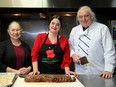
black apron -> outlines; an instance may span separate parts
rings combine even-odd
[[[46,41],[48,37],[48,34],[47,34],[43,44],[42,45],[40,49],[39,56],[39,58],[38,65],[40,73],[47,74],[65,74],[65,73],[64,69],[59,68],[61,67],[61,65],[63,58],[63,52],[60,46],[58,35],[57,38],[58,43],[54,45],[55,44],[46,44]]]

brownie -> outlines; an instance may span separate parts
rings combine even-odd
[[[55,74],[57,75],[54,75],[50,74],[52,75],[48,74],[42,74],[38,75],[26,75],[24,79],[26,83],[27,82],[72,82],[76,81],[76,78],[74,77],[72,77],[68,75],[59,75]]]

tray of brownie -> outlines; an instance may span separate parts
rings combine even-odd
[[[42,74],[38,75],[25,75],[24,78],[23,78],[19,76],[15,82],[12,87],[86,87],[77,79],[78,78],[73,75],[58,75],[54,74],[56,75],[50,74]]]

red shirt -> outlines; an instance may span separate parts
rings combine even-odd
[[[72,61],[72,59],[70,57],[70,52],[68,40],[64,37],[62,36],[60,36],[59,40],[60,46],[61,48],[64,53],[64,54],[61,66],[62,70],[64,67],[70,67],[70,65]],[[47,34],[45,33],[41,33],[43,34],[40,34],[37,36],[33,46],[31,54],[32,58],[32,62],[38,61],[39,59],[38,60],[39,54],[39,52],[41,47],[44,42],[45,38]],[[50,38],[47,38],[46,43],[47,44],[52,44],[49,39]],[[55,44],[57,44],[56,42]]]
[[[18,46],[15,46],[14,44],[14,49],[16,57],[16,68],[19,69],[22,67],[23,60],[24,56],[24,47],[22,45]]]

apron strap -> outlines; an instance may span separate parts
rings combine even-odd
[[[49,33],[46,35],[43,45],[45,43]]]
[[[48,37],[49,34],[49,32],[46,36],[43,44],[45,44],[46,41]],[[60,44],[59,41],[59,33],[57,36],[58,46]]]

